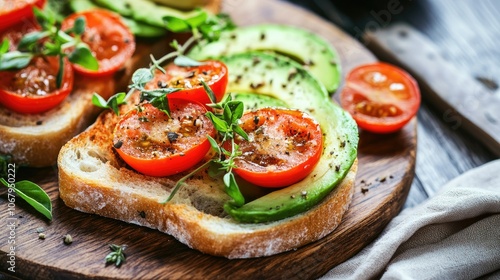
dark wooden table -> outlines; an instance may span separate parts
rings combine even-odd
[[[498,46],[500,38],[500,2],[494,0],[482,1],[457,1],[449,0],[443,1],[421,0],[416,1],[408,0],[397,1],[393,0],[378,0],[374,1],[362,0],[347,1],[319,0],[308,1],[302,0],[288,0],[310,10],[331,21],[348,33],[363,42],[362,34],[372,29],[381,28],[401,22],[408,23],[426,36],[439,47],[441,55],[461,70],[465,71],[484,85],[486,92],[500,98],[499,84],[500,80],[500,52]],[[443,111],[438,109],[430,100],[426,99],[426,94],[422,91],[423,99],[418,115],[418,140],[416,174],[404,207],[413,207],[431,196],[442,187],[444,183],[470,169],[497,158],[494,153],[481,144],[476,138],[454,122]],[[389,14],[382,12],[390,9],[397,12]]]

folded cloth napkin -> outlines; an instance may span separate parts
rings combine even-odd
[[[473,279],[481,277],[485,279],[500,279],[500,160],[495,160],[465,173],[450,181],[436,194],[418,206],[404,210],[392,220],[377,239],[352,258],[334,268],[320,279]]]

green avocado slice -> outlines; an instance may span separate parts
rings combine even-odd
[[[259,53],[245,53],[220,58],[228,67],[229,77],[228,92],[262,95],[264,98],[280,100],[290,108],[299,109],[309,113],[319,122],[324,136],[324,149],[319,162],[311,174],[301,181],[288,187],[274,191],[256,199],[238,208],[227,205],[225,211],[236,220],[245,223],[258,223],[278,220],[304,212],[317,204],[340,183],[347,174],[357,155],[358,135],[358,130],[355,122],[348,113],[343,110],[325,95],[325,89],[309,72],[289,59],[275,55]],[[269,103],[263,102],[263,107]]]
[[[189,52],[188,56],[198,60],[211,58],[215,58],[228,55],[252,51],[268,51],[288,56],[301,64],[310,71],[312,75],[324,85],[329,93],[333,93],[338,88],[341,78],[340,59],[335,49],[322,38],[315,34],[299,28],[290,26],[271,24],[261,24],[238,28],[228,32],[223,33],[218,41],[213,42],[206,44],[200,44],[195,47]]]
[[[122,15],[122,19],[124,23],[128,26],[133,34],[140,37],[157,37],[167,34],[166,28],[154,26],[138,21],[132,19],[126,16],[131,14],[125,10],[124,2],[118,1],[114,1],[115,6],[111,7],[101,5],[106,1],[101,0],[94,2],[90,0],[71,0],[69,3],[70,9],[76,12],[92,9],[104,8],[108,8],[113,11],[117,12]],[[99,5],[95,4],[99,2]]]

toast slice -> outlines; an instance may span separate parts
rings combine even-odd
[[[71,140],[62,148],[58,159],[60,196],[67,206],[83,212],[90,213],[156,229],[171,235],[187,246],[208,254],[230,258],[249,258],[273,255],[282,252],[292,250],[319,239],[332,232],[339,224],[351,201],[357,165],[357,160],[345,178],[322,202],[306,212],[295,216],[274,222],[255,224],[238,223],[224,213],[223,206],[229,198],[225,192],[222,181],[211,178],[203,171],[189,179],[179,191],[171,202],[165,204],[159,203],[167,198],[176,181],[185,174],[162,178],[150,177],[138,173],[130,169],[120,158],[112,147],[112,132],[119,119],[113,112],[109,111],[101,114],[95,123],[84,132]],[[123,114],[133,105],[127,105],[120,108]]]

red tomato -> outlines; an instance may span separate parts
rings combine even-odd
[[[420,92],[416,81],[406,72],[401,69],[391,65],[378,62],[357,67],[348,74],[346,78],[346,84],[340,95],[340,100],[341,106],[351,114],[360,128],[377,133],[389,133],[394,132],[400,129],[412,119],[416,114],[420,105]]]
[[[95,9],[75,13],[67,17],[62,23],[62,29],[66,30],[74,25],[74,21],[79,17],[84,17],[86,20],[86,27],[85,31],[82,35],[82,41],[88,44],[92,52],[99,62],[99,69],[95,71],[87,69],[81,66],[74,64],[74,70],[83,75],[95,77],[111,75],[121,68],[133,54],[135,50],[135,41],[133,35],[130,30],[122,21],[119,15],[109,11]]]
[[[69,94],[73,87],[73,71],[70,63],[66,60],[64,64],[64,73],[61,87],[57,89],[56,78],[59,67],[59,57],[34,57],[28,66],[22,69],[13,71],[0,71],[0,103],[12,110],[21,113],[39,113],[50,110],[62,102]]]
[[[33,16],[33,7],[43,8],[46,0],[2,0],[0,3],[0,30],[3,30],[12,25],[25,19],[32,18]]]
[[[206,104],[212,103],[199,79],[202,79],[206,82],[215,94],[217,102],[223,99],[228,81],[228,73],[226,65],[224,63],[217,61],[205,61],[201,66],[189,67],[176,66],[173,62],[165,67],[166,75],[157,69],[154,79],[144,86],[147,89],[162,88],[170,87],[175,88],[182,88],[182,90],[168,95],[170,97],[187,99]]]
[[[241,126],[249,136],[250,142],[238,137],[234,139],[242,154],[235,159],[235,173],[247,181],[259,186],[276,188],[290,185],[303,179],[311,172],[319,160],[322,152],[322,134],[319,124],[312,118],[303,112],[297,110],[268,108],[265,108],[245,113],[241,119]]]
[[[181,99],[172,99],[169,102],[171,113],[171,119],[163,112],[148,103],[140,105],[140,109],[134,109],[124,115],[115,128],[113,141],[115,149],[125,162],[138,172],[151,176],[169,176],[187,170],[202,160],[211,147],[206,135],[214,137],[216,132],[212,122],[205,116],[206,110],[201,104]]]

